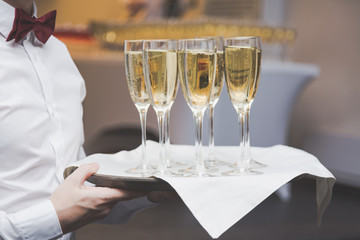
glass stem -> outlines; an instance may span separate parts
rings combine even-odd
[[[214,137],[214,106],[212,105],[209,106],[210,120],[210,128],[209,145],[209,159],[211,160],[215,160]]]
[[[244,146],[245,144],[244,155],[244,160],[247,162],[245,163],[250,163],[252,157],[251,156],[250,138],[250,124],[249,126],[250,118],[250,104],[245,110],[245,124],[246,128],[245,137],[245,141]]]
[[[164,120],[165,126],[165,155],[167,167],[171,167],[170,154],[169,155],[170,147],[170,110],[167,110],[165,113],[165,122]]]
[[[159,160],[157,169],[160,173],[161,174],[165,174],[165,172],[167,168],[165,154],[165,125],[164,120],[165,122],[165,111],[157,111],[157,115],[159,134],[159,144],[160,142]]]
[[[196,170],[199,176],[201,176],[205,174],[206,173],[205,169],[204,162],[202,155],[202,135],[203,119],[204,111],[199,111],[201,112],[196,112],[194,113],[194,117],[196,128],[196,143],[195,145],[196,149],[195,160],[195,164]]]
[[[246,165],[244,159],[244,150],[245,146],[244,135],[244,112],[239,110],[238,112],[238,116],[240,135],[240,142],[239,146],[240,152],[240,157],[237,166],[240,171],[244,171],[246,167]]]
[[[138,111],[140,116],[141,128],[142,135],[141,148],[141,164],[143,173],[146,173],[147,169],[148,163],[146,155],[146,119],[148,107],[144,107],[146,108],[139,108]]]

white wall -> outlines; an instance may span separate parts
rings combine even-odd
[[[360,86],[360,1],[350,0],[319,0],[315,1],[311,0],[292,0],[288,5],[287,19],[286,23],[293,25],[297,29],[298,35],[296,45],[293,54],[293,59],[296,61],[314,63],[320,67],[321,72],[318,78],[309,85],[304,93],[295,109],[291,132],[291,143],[296,146],[301,146],[306,132],[313,131],[322,126],[327,126],[328,129],[336,129],[344,134],[348,134],[360,136],[360,94],[358,94]]]
[[[315,1],[309,0],[292,0],[288,6],[287,23],[294,25],[298,32],[298,36],[293,55],[294,61],[310,62],[319,65],[321,73],[318,78],[309,85],[298,103],[293,115],[290,132],[290,144],[302,148],[318,157],[321,162],[334,174],[338,182],[344,183],[360,187],[360,163],[359,159],[360,153],[360,96],[359,92],[360,84],[360,1],[352,0],[319,0]]]

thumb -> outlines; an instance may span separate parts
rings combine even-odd
[[[71,177],[71,180],[75,182],[75,183],[79,185],[83,185],[86,180],[92,175],[97,172],[99,168],[99,164],[94,162],[95,163],[84,164],[79,166],[69,177]]]

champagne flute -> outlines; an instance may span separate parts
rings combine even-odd
[[[209,176],[207,173],[202,155],[202,131],[203,117],[209,103],[213,85],[216,68],[216,52],[215,41],[212,39],[186,39],[184,40],[179,40],[179,45],[180,45],[178,65],[180,74],[179,77],[184,97],[186,101],[193,113],[194,119],[196,125],[195,158],[195,167],[183,170],[190,173],[193,176]]]
[[[139,174],[143,177],[151,175],[153,171],[149,167],[148,161],[146,157],[146,119],[147,111],[149,107],[150,103],[150,99],[148,93],[145,83],[143,71],[143,53],[142,55],[143,41],[141,40],[126,40],[124,49],[125,57],[125,68],[127,83],[129,91],[131,98],[135,105],[139,113],[140,117],[142,137],[141,150],[141,164],[125,172]]]
[[[153,107],[156,113],[158,121],[159,132],[160,154],[156,174],[174,176],[180,175],[169,170],[166,163],[165,140],[165,130],[166,112],[169,111],[175,98],[178,85],[177,74],[177,40],[145,40],[143,46],[143,57],[145,73],[145,80],[149,93],[152,107]]]
[[[261,45],[261,40],[258,36],[255,40],[256,55],[257,66],[253,83],[250,85],[249,92],[249,100],[245,111],[246,111],[244,116],[245,118],[244,122],[245,124],[245,134],[244,138],[245,142],[244,155],[245,160],[251,169],[252,168],[259,168],[266,167],[267,165],[263,163],[256,161],[252,158],[251,152],[250,139],[250,113],[251,107],[253,102],[258,88],[258,84],[260,75],[261,63],[262,56]]]
[[[261,49],[259,45],[260,41],[259,37],[238,37],[236,38],[231,38],[225,39],[224,48],[225,69],[225,73],[227,89],[230,99],[238,115],[238,119],[240,127],[240,157],[234,170],[224,173],[224,175],[237,175],[260,174],[260,172],[257,172],[250,169],[249,161],[246,160],[246,155],[245,146],[246,148],[245,140],[250,139],[245,137],[244,133],[245,123],[245,114],[255,95],[257,84],[257,77],[260,66]]]
[[[219,99],[221,93],[224,80],[224,55],[223,50],[224,42],[224,38],[220,36],[215,37],[202,37],[208,39],[214,39],[216,46],[216,69],[214,83],[209,103],[210,126],[209,145],[209,150],[208,157],[205,162],[207,168],[213,168],[217,166],[227,164],[226,162],[218,160],[215,153],[214,130],[214,112],[215,106]]]

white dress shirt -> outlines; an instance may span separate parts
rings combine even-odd
[[[65,166],[84,157],[83,145],[82,102],[86,93],[83,79],[70,56],[65,45],[53,36],[44,44],[37,40],[32,30],[19,44],[12,41],[6,42],[7,37],[12,28],[15,11],[13,7],[0,0],[0,239],[53,239],[57,238],[70,239],[72,234],[63,235],[55,210],[49,198],[51,194],[63,180],[63,171]],[[135,204],[127,202],[118,207],[120,214],[112,214],[123,221],[138,209],[145,206],[149,203],[136,200]],[[36,15],[36,8],[34,3],[34,15]]]

